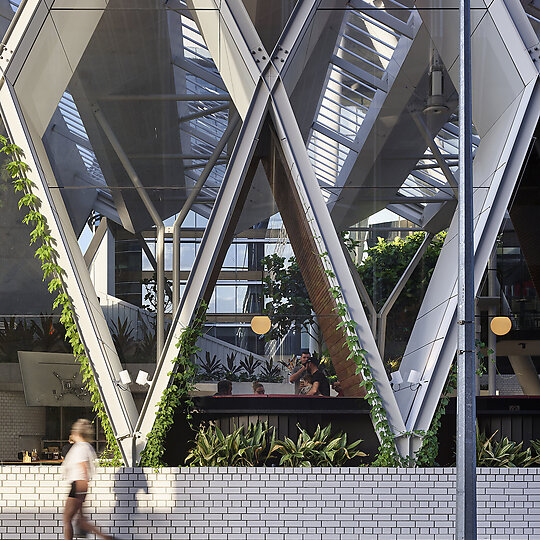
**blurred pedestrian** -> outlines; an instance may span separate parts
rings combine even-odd
[[[96,453],[89,441],[93,439],[94,431],[91,423],[85,419],[79,419],[73,424],[70,437],[73,443],[62,464],[62,469],[65,479],[70,483],[71,488],[66,501],[63,514],[64,532],[64,540],[73,540],[73,528],[72,521],[78,514],[78,525],[80,529],[94,534],[106,540],[114,540],[113,536],[102,533],[98,528],[87,521],[83,514],[82,509],[88,490],[88,484],[95,470]]]

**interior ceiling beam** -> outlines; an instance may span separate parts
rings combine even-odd
[[[198,163],[200,164],[185,165],[184,167],[184,171],[195,170],[204,168],[206,164],[204,163]],[[215,165],[222,165],[227,164],[228,160],[226,159],[221,159],[217,161]]]
[[[172,64],[176,67],[192,74],[199,78],[204,80],[222,91],[227,92],[226,86],[220,76],[212,73],[191,61],[181,57],[175,57]]]
[[[229,104],[224,104],[226,105],[221,105],[214,107],[209,108],[180,117],[179,120],[180,123],[189,121],[221,112],[229,109]]]
[[[378,8],[371,4],[363,0],[349,0],[350,6],[363,12],[373,19],[403,35],[411,39],[414,37],[414,31],[409,24],[402,21],[391,14],[389,10]]]
[[[425,123],[423,118],[419,112],[413,112],[412,117],[419,131],[423,137],[426,143],[432,152],[434,157],[446,178],[449,184],[454,189],[454,194],[457,200],[458,194],[458,183],[447,162],[440,151],[438,146]]]
[[[388,90],[388,82],[382,80],[371,73],[340,57],[334,54],[331,59],[331,63],[371,86],[379,89],[385,92]]]
[[[352,150],[358,151],[358,145],[353,140],[349,139],[338,133],[315,121],[312,126],[312,129],[330,138],[334,141]]]
[[[231,97],[227,94],[215,94],[209,93],[207,94],[140,94],[110,95],[99,98],[100,101],[114,101],[112,102],[121,101],[180,101],[184,102],[199,101],[231,101]]]
[[[191,160],[206,160],[211,158],[213,154],[195,154],[197,153],[189,154],[161,154],[129,154],[127,158],[134,159],[168,159]],[[228,157],[224,154],[223,159],[225,159]]]
[[[439,169],[443,169],[443,167],[438,163],[433,163],[431,164],[417,164],[414,168],[413,170],[420,170]],[[452,162],[446,163],[446,167],[451,167],[458,166],[457,160],[456,162]],[[452,189],[456,189],[453,186]]]

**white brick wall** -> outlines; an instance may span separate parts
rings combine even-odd
[[[94,478],[86,504],[87,514],[107,531],[127,540],[212,539],[310,539],[453,540],[455,481],[455,469],[316,468],[310,469],[266,468],[254,469],[165,468],[156,473],[153,469],[100,468]],[[61,481],[58,467],[36,466],[0,466],[0,540],[26,539],[62,540],[62,506],[68,487]],[[531,540],[540,538],[540,469],[478,469],[478,540]]]
[[[0,391],[0,424],[2,428],[0,431],[0,460],[10,461],[17,459],[17,453],[25,446],[21,444],[20,437],[34,437],[38,441],[44,437],[45,433],[45,407],[26,407],[24,392],[14,392]]]

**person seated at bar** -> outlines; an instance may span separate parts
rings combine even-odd
[[[299,395],[300,387],[299,382],[303,375],[307,371],[305,366],[307,361],[311,356],[311,352],[307,349],[302,349],[299,364],[295,367],[293,371],[289,377],[289,382],[295,384],[295,393]]]
[[[264,387],[261,383],[256,381],[256,382],[253,383],[253,390],[255,395],[265,395],[265,391]]]
[[[328,380],[321,370],[319,368],[318,360],[311,357],[304,359],[304,351],[301,358],[302,368],[294,374],[291,375],[289,379],[292,382],[303,377],[306,372],[312,375],[313,380],[312,387],[306,395],[317,395],[330,396],[330,385]],[[293,379],[297,375],[297,377]]]
[[[232,382],[228,380],[222,380],[218,382],[217,387],[217,392],[213,395],[216,396],[221,396],[232,395]]]
[[[310,391],[312,387],[313,383],[313,378],[311,374],[306,372],[304,374],[300,380],[300,387],[299,394],[302,395],[307,395]]]

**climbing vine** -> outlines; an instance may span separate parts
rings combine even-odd
[[[372,371],[366,359],[366,350],[361,347],[356,331],[357,323],[351,317],[335,274],[330,265],[327,252],[320,254],[323,264],[325,273],[330,283],[330,292],[337,304],[334,309],[341,319],[335,330],[342,331],[349,354],[346,360],[352,360],[356,365],[355,373],[362,376],[362,381],[359,386],[363,386],[366,392],[365,398],[370,405],[372,420],[380,441],[378,453],[373,463],[374,466],[400,466],[404,464],[404,460],[399,454],[396,447],[394,434],[391,429],[388,420],[382,401],[376,389]]]
[[[18,203],[19,209],[25,208],[27,212],[22,222],[33,227],[30,236],[30,243],[38,246],[34,255],[40,260],[43,273],[43,281],[48,281],[48,289],[51,294],[56,294],[53,304],[54,309],[61,308],[60,322],[64,325],[66,340],[70,343],[75,357],[80,364],[83,382],[89,392],[93,405],[93,409],[99,419],[107,440],[107,448],[106,457],[100,458],[100,463],[104,465],[118,466],[122,464],[122,457],[97,386],[90,364],[77,328],[72,300],[67,293],[63,280],[65,272],[58,263],[58,254],[54,247],[55,241],[52,236],[45,216],[40,212],[41,200],[33,191],[34,185],[27,175],[30,170],[29,165],[23,161],[24,154],[21,148],[9,142],[7,138],[0,136],[1,151],[12,159],[5,167],[13,181],[15,191],[22,193]]]
[[[444,415],[449,401],[449,395],[457,388],[457,369],[454,361],[449,373],[438,405],[434,415],[429,429],[425,432],[421,447],[416,454],[415,461],[417,466],[426,467],[431,467],[435,465],[439,449],[438,438],[438,432],[441,426],[441,419]]]
[[[203,333],[203,328],[206,316],[207,306],[203,301],[192,325],[184,329],[177,345],[179,351],[177,356],[173,361],[174,367],[169,376],[173,376],[172,384],[164,391],[160,401],[157,406],[158,410],[152,429],[148,435],[145,448],[141,455],[141,466],[156,467],[166,465],[163,460],[165,438],[174,422],[174,415],[177,408],[181,406],[186,415],[188,422],[192,419],[192,413],[194,409],[194,404],[190,394],[194,387],[197,368],[191,359],[200,349],[196,344],[198,339]]]

